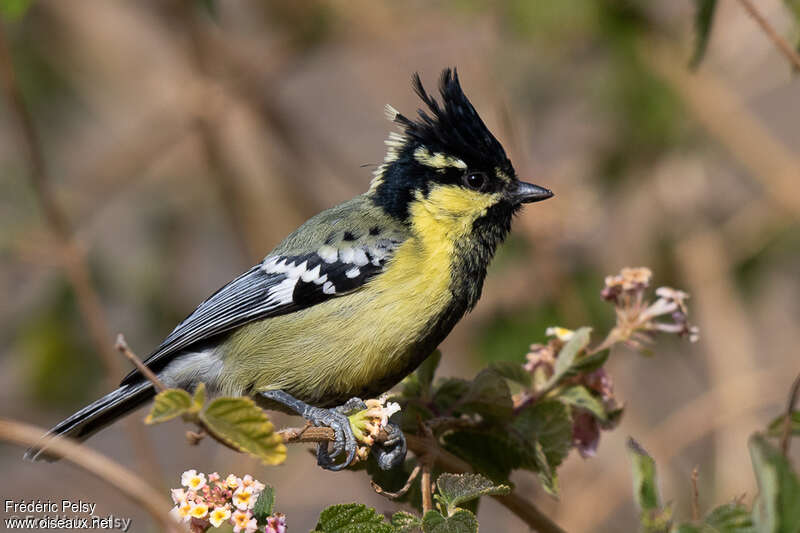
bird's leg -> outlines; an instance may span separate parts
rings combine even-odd
[[[328,443],[324,442],[318,445],[317,456],[318,463],[322,468],[333,471],[337,471],[345,468],[352,463],[355,457],[357,448],[357,442],[349,421],[348,414],[366,408],[364,402],[357,398],[353,398],[341,406],[331,409],[315,407],[295,398],[286,392],[279,390],[270,390],[258,393],[264,398],[278,403],[295,412],[315,426],[327,426],[334,430],[335,438],[331,451],[328,451]],[[334,464],[334,458],[343,452],[347,453],[344,463]]]
[[[382,443],[372,447],[372,452],[379,466],[383,470],[389,470],[403,463],[405,459],[407,451],[407,444],[403,432],[397,424],[393,423],[388,423],[384,428],[389,437]]]

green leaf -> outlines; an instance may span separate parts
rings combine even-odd
[[[705,54],[710,36],[713,23],[714,15],[717,5],[717,0],[694,0],[695,6],[695,15],[694,19],[695,33],[695,43],[694,52],[690,62],[690,68],[694,69],[698,67]]]
[[[532,384],[532,378],[530,373],[526,371],[522,364],[520,363],[509,361],[498,361],[490,364],[490,369],[502,377],[510,381],[518,384],[526,388],[530,388]]]
[[[443,437],[445,448],[466,461],[478,472],[488,477],[497,483],[507,483],[511,472],[521,466],[523,450],[511,439],[499,432],[483,432],[471,430],[463,430],[449,433]]]
[[[470,388],[470,383],[464,379],[454,378],[446,378],[439,382],[434,393],[433,403],[440,412],[448,412],[450,408],[454,406],[467,392]]]
[[[439,476],[436,482],[438,490],[435,498],[446,507],[449,515],[453,515],[457,507],[462,503],[487,495],[508,494],[511,490],[509,486],[503,485],[496,485],[490,480],[479,474],[454,474],[446,473]]]
[[[252,399],[243,397],[231,398],[222,397],[214,399],[200,414],[200,418],[214,435],[240,450],[260,458],[264,464],[273,465],[282,463],[286,456],[286,448],[280,435],[274,431],[274,427],[263,410],[256,406]]]
[[[685,523],[673,528],[672,533],[757,533],[753,524],[750,511],[743,505],[738,503],[730,503],[718,507],[713,510],[705,517],[701,523]]]
[[[399,511],[392,515],[391,520],[391,524],[395,529],[397,533],[409,533],[422,527],[422,520],[417,516],[407,512]]]
[[[205,406],[206,400],[206,387],[204,382],[200,382],[195,388],[192,400],[192,411],[199,412]]]
[[[423,516],[422,527],[424,533],[478,533],[478,521],[471,512],[464,509],[460,509],[450,516],[445,517],[435,510],[430,510]]]
[[[603,404],[599,399],[592,395],[590,391],[585,387],[580,385],[575,385],[565,389],[557,395],[557,399],[568,405],[584,409],[592,413],[597,418],[602,421],[607,421],[607,414]]]
[[[557,473],[548,461],[543,446],[538,440],[533,443],[534,449],[534,459],[538,476],[545,490],[552,496],[557,498],[559,493],[559,486]]]
[[[669,507],[663,508],[660,503],[660,498],[657,483],[655,461],[634,439],[629,438],[628,443],[629,454],[633,464],[633,476],[634,498],[640,509],[640,524],[643,531],[649,533],[662,533],[668,531],[671,518],[671,511]]]
[[[787,415],[783,414],[772,421],[768,427],[768,435],[774,437],[779,437],[783,435],[785,419]],[[792,411],[791,416],[790,430],[792,435],[800,435],[800,411]]]
[[[585,374],[590,373],[602,367],[608,359],[610,354],[610,350],[603,350],[603,351],[577,358],[572,367],[569,374]]]
[[[436,350],[422,362],[415,372],[422,388],[423,394],[427,395],[433,382],[435,372],[439,365],[442,356],[441,351]]]
[[[0,0],[0,18],[10,22],[18,21],[22,19],[32,4],[32,0]]]
[[[575,331],[569,341],[566,342],[557,355],[554,367],[554,372],[545,388],[551,387],[557,384],[572,370],[577,358],[578,354],[584,350],[590,341],[591,328],[587,327],[582,327]]]
[[[508,384],[504,379],[490,369],[485,369],[478,374],[470,384],[469,389],[459,403],[458,411],[475,412],[487,417],[506,419],[512,417],[513,405]]]
[[[639,443],[632,438],[629,438],[628,443],[629,455],[631,459],[633,467],[633,476],[634,498],[640,509],[644,511],[656,509],[660,509],[660,499],[657,485],[655,461],[653,459]]]
[[[527,456],[523,456],[523,467],[537,471],[532,442],[538,442],[541,446],[546,458],[546,462],[553,471],[560,465],[569,452],[572,446],[572,420],[569,408],[558,400],[545,400],[536,403],[524,409],[515,419],[512,425],[513,432],[510,437],[518,436],[517,444],[527,451]]]
[[[395,528],[385,522],[384,517],[372,509],[363,504],[351,503],[334,505],[324,510],[321,514],[314,533],[395,533]]]
[[[183,414],[191,410],[192,406],[192,399],[188,392],[182,389],[166,389],[155,396],[154,402],[150,412],[145,419],[145,424],[153,424],[165,422]]]
[[[800,529],[800,483],[788,460],[776,447],[769,443],[763,435],[755,434],[750,438],[749,447],[759,489],[759,495],[753,506],[753,518],[758,531],[774,533],[797,533]]]
[[[253,514],[258,524],[263,526],[263,525],[267,524],[268,517],[272,514],[275,500],[275,492],[273,487],[267,484],[264,489],[260,494],[253,507]]]
[[[751,512],[747,507],[739,503],[729,503],[720,506],[712,510],[704,519],[704,526],[703,533],[721,532],[726,533],[757,533],[753,524]]]

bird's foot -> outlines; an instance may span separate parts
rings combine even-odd
[[[335,437],[329,450],[328,442],[319,443],[317,451],[317,459],[318,465],[325,469],[333,471],[341,470],[353,463],[358,447],[358,443],[350,423],[349,414],[366,408],[364,402],[357,398],[353,398],[344,404],[335,408],[328,409],[311,406],[282,391],[266,391],[259,393],[265,398],[279,403],[289,408],[317,427],[329,427],[334,430]],[[344,453],[345,460],[336,464],[335,460]]]
[[[372,447],[372,452],[380,468],[386,471],[391,469],[403,463],[405,459],[407,451],[407,445],[406,440],[402,431],[398,425],[390,422],[384,428],[389,437],[382,443]]]

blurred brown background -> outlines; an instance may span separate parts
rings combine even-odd
[[[658,344],[651,359],[621,349],[610,358],[617,394],[628,406],[620,428],[604,435],[596,458],[584,461],[574,452],[561,471],[561,501],[546,496],[532,474],[515,476],[516,487],[570,532],[633,531],[636,523],[624,440],[634,435],[659,462],[663,493],[681,516],[688,516],[691,469],[700,466],[700,502],[704,509],[755,489],[745,440],[780,411],[798,364],[800,304],[800,79],[737,2],[720,2],[706,60],[695,73],[686,68],[692,45],[692,2],[542,1],[266,1],[130,2],[37,0],[23,13],[6,0],[3,29],[24,100],[40,138],[48,196],[68,219],[51,225],[35,190],[18,120],[5,101],[0,108],[0,387],[0,415],[48,427],[109,389],[129,364],[113,351],[113,335],[122,331],[135,351],[144,356],[204,297],[255,262],[307,217],[365,190],[391,127],[382,116],[385,102],[410,115],[419,105],[408,81],[415,70],[431,89],[444,66],[457,66],[466,92],[507,150],[520,175],[555,190],[556,199],[525,208],[493,266],[480,304],[444,343],[443,375],[472,376],[491,359],[522,360],[528,344],[542,339],[548,325],[611,325],[613,310],[598,299],[604,275],[627,265],[652,267],[656,283],[690,290],[693,320],[702,328],[699,344],[668,340]],[[150,478],[157,471],[164,486],[177,486],[183,469],[251,474],[277,487],[277,506],[294,532],[311,530],[321,509],[336,502],[361,501],[386,511],[396,505],[373,493],[363,473],[327,473],[296,445],[284,466],[266,469],[207,440],[194,449],[185,443],[181,423],[138,429],[158,455],[149,457],[132,444],[131,424],[117,424],[89,441],[91,446]],[[98,504],[98,513],[134,517],[133,531],[154,531],[150,518],[103,483],[67,464],[23,464],[19,448],[1,445],[2,498],[81,498]],[[489,499],[479,511],[483,531],[521,531],[524,525]],[[757,4],[781,35],[798,31],[780,0],[758,0]],[[72,289],[89,277],[79,298]]]

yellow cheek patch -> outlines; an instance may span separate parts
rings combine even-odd
[[[467,167],[466,163],[460,159],[455,157],[446,155],[442,153],[438,152],[432,154],[429,150],[423,147],[419,147],[414,152],[414,159],[421,164],[438,170],[447,168],[449,167],[461,169],[466,169]]]
[[[417,233],[425,238],[440,239],[443,247],[447,242],[451,243],[461,237],[466,237],[471,232],[473,222],[486,214],[488,208],[497,203],[501,197],[500,193],[489,194],[468,190],[462,187],[453,185],[435,185],[425,197],[419,191],[410,207],[411,222]]]

